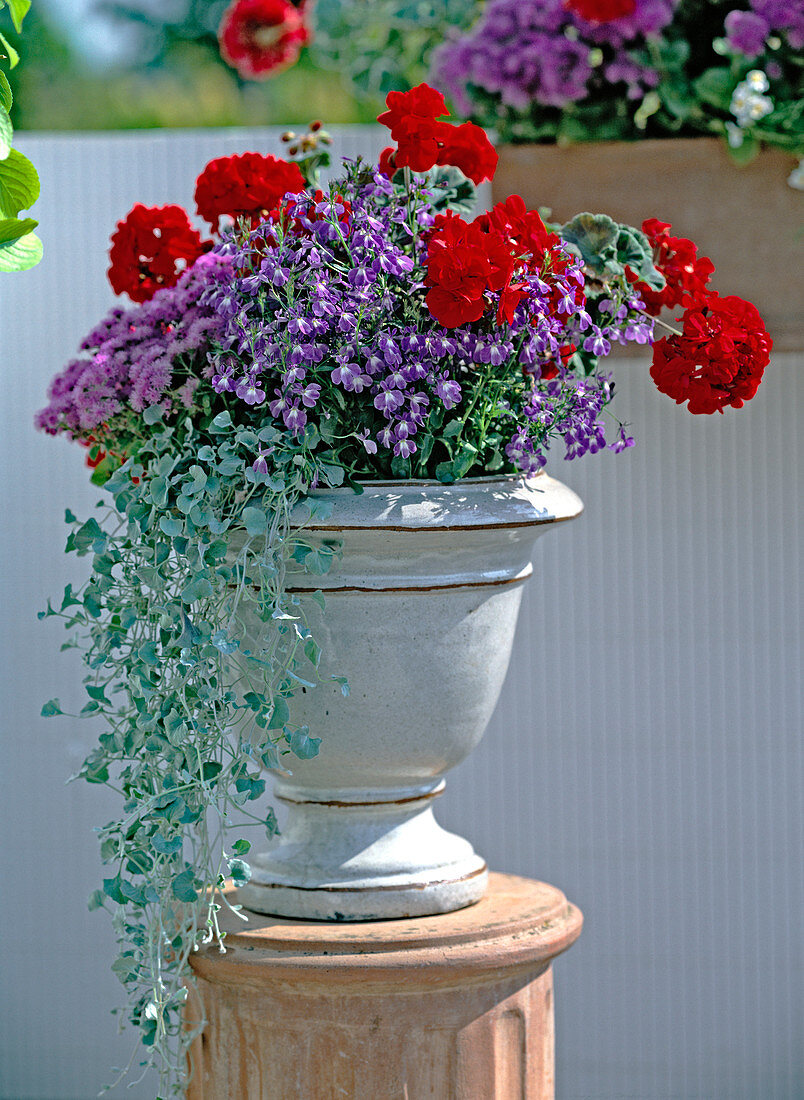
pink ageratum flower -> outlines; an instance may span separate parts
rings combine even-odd
[[[286,0],[234,0],[225,12],[218,31],[218,37],[222,58],[245,79],[266,79],[295,64],[302,49],[311,39],[311,32],[305,20],[308,5],[303,1],[297,5]]]

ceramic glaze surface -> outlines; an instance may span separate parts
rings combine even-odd
[[[479,742],[496,703],[507,671],[524,580],[530,575],[534,540],[549,527],[578,515],[583,507],[576,495],[544,473],[532,479],[479,479],[448,486],[430,482],[372,483],[359,495],[348,489],[317,491],[315,496],[334,503],[329,517],[305,524],[308,542],[338,547],[338,556],[331,571],[321,578],[300,572],[289,575],[289,589],[298,595],[322,651],[321,676],[346,676],[351,690],[347,698],[332,681],[298,694],[293,703],[293,719],[322,740],[319,756],[306,762],[289,756],[288,770],[276,773],[276,796],[288,805],[288,821],[272,850],[253,858],[253,879],[241,894],[250,909],[289,916],[350,920],[411,916],[454,910],[480,899],[486,885],[486,865],[466,840],[441,830],[432,814],[432,801],[443,789],[445,772],[463,760]],[[326,593],[325,611],[305,592],[318,589]],[[293,516],[303,524],[304,509]]]

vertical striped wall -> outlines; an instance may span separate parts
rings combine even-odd
[[[652,389],[645,362],[630,359],[617,365],[619,415],[632,423],[639,445],[627,452],[552,466],[587,502],[584,517],[539,541],[536,576],[527,590],[509,680],[484,743],[450,781],[439,812],[443,823],[468,835],[494,868],[551,880],[584,909],[587,923],[581,940],[556,966],[559,1100],[797,1100],[804,1095],[802,886],[801,420],[804,416],[803,357],[777,356],[753,404],[723,417],[693,418]],[[0,404],[0,598],[3,610],[0,888],[5,916],[0,940],[3,1010],[0,1014],[0,1096],[8,1100],[86,1100],[131,1053],[108,1011],[117,996],[111,933],[103,914],[87,914],[84,901],[101,876],[92,828],[115,813],[113,796],[85,785],[64,785],[94,737],[92,726],[38,718],[43,700],[58,695],[67,709],[80,700],[81,666],[72,653],[60,654],[61,628],[36,621],[35,612],[72,577],[75,564],[62,556],[64,508],[86,513],[96,499],[76,448],[33,433],[30,422],[50,379],[112,299],[104,278],[105,251],[112,226],[134,203],[190,202],[194,176],[211,156],[252,148],[274,150],[277,131],[208,133],[32,137],[19,144],[40,167],[44,191],[38,209],[47,257],[39,269],[0,280],[2,400]],[[383,143],[380,131],[340,131],[338,152],[375,154]],[[154,1086],[144,1082],[121,1095],[151,1100]]]

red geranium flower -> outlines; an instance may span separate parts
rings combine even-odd
[[[119,222],[111,239],[109,277],[112,287],[116,293],[127,293],[134,302],[144,302],[150,299],[158,289],[175,285],[182,272],[193,264],[198,257],[210,247],[210,242],[203,242],[199,233],[191,224],[185,210],[181,206],[148,207],[137,203],[125,218]]]
[[[377,121],[388,127],[394,140],[399,140],[400,128],[406,125],[409,118],[432,119],[449,114],[443,94],[423,83],[406,92],[392,91],[388,93],[386,100],[387,110],[378,116]]]
[[[493,177],[497,166],[498,155],[483,129],[470,121],[457,126],[448,125],[443,137],[444,144],[438,154],[437,165],[455,165],[469,178],[478,184]]]
[[[293,65],[298,59],[301,49],[310,41],[311,33],[304,19],[306,5],[302,3],[297,6],[287,0],[234,0],[224,13],[218,32],[218,37],[222,58],[243,77],[249,79],[266,79]]]
[[[711,259],[697,256],[697,246],[689,239],[669,236],[670,224],[652,218],[644,220],[642,228],[654,250],[654,265],[665,277],[666,285],[658,292],[644,282],[636,281],[631,272],[628,276],[634,278],[635,286],[645,304],[646,312],[657,317],[664,308],[670,309],[679,305],[688,310],[708,297],[706,287],[715,269]]]
[[[712,292],[706,299],[684,313],[682,334],[663,338],[654,344],[651,375],[660,391],[672,397],[679,404],[687,401],[691,413],[711,413],[729,406],[739,407],[755,395],[769,360],[772,341],[757,310],[752,304],[734,296],[723,298]]]
[[[446,327],[452,328],[480,318],[486,307],[485,293],[492,270],[485,246],[484,235],[477,225],[467,223],[456,214],[438,215],[428,243],[426,285],[430,288],[425,299],[433,318]]]
[[[636,0],[565,0],[564,7],[592,23],[609,22],[633,14],[636,9]]]
[[[298,193],[304,189],[304,179],[298,165],[271,156],[250,152],[241,155],[218,158],[208,164],[196,181],[195,198],[198,214],[210,223],[216,231],[222,215],[247,219],[252,226],[270,217],[276,210],[282,198],[287,192]]]
[[[547,230],[538,212],[527,209],[524,200],[518,195],[513,195],[504,201],[496,204],[490,212],[475,220],[485,228],[497,230],[511,241],[518,255],[529,255],[528,266],[533,270],[541,270],[546,253],[561,242],[558,235]]]
[[[496,167],[497,155],[483,130],[470,122],[457,126],[438,119],[448,113],[443,95],[426,84],[422,84],[406,92],[391,91],[386,98],[387,110],[378,116],[378,121],[390,128],[391,135],[398,144],[398,149],[383,150],[384,160],[380,170],[387,172],[391,157],[396,168],[408,167],[413,171],[424,172],[436,165],[455,165],[477,184],[492,177]]]
[[[378,163],[379,171],[391,179],[396,172],[398,167],[396,163],[396,151],[394,147],[390,146],[383,149],[380,155]]]

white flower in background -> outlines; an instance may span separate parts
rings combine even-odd
[[[730,109],[740,127],[746,127],[758,121],[773,111],[774,107],[773,100],[763,93],[767,92],[769,88],[769,82],[765,73],[760,70],[751,70],[743,81],[738,84],[734,90],[731,101]],[[728,138],[732,144],[731,131]]]
[[[787,181],[790,186],[796,189],[804,190],[804,157],[799,162],[797,167],[790,174]]]
[[[737,149],[741,147],[744,141],[745,133],[743,129],[735,123],[731,122],[726,122],[725,127],[729,146],[733,149]]]

